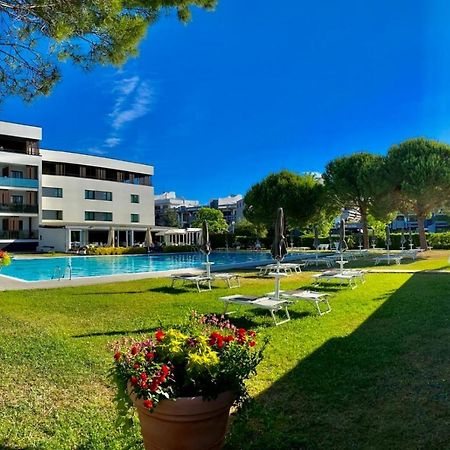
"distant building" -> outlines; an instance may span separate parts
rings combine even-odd
[[[164,225],[164,215],[168,209],[172,209],[176,210],[180,227],[185,228],[189,227],[193,219],[191,221],[189,214],[185,209],[192,209],[193,211],[197,211],[199,207],[199,201],[195,200],[187,200],[181,197],[177,197],[175,191],[165,192],[155,196],[155,224],[162,226]]]
[[[239,194],[233,194],[227,197],[212,199],[210,202],[210,207],[222,211],[225,221],[231,226],[238,222],[238,218],[241,219],[243,215],[243,196]]]
[[[187,228],[191,227],[194,220],[196,219],[197,213],[202,207],[208,207],[222,211],[225,219],[231,229],[239,220],[242,220],[244,207],[243,196],[239,194],[210,200],[209,204],[205,205],[200,205],[199,201],[195,200],[187,200],[181,197],[177,197],[175,192],[167,192],[155,196],[155,221],[156,225],[164,226],[164,214],[168,209],[172,209],[176,211],[180,228]]]

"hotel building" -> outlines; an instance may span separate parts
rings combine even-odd
[[[131,245],[144,242],[147,229],[154,229],[154,190],[152,186],[153,166],[96,156],[60,151],[40,149],[39,143],[42,138],[42,128],[4,122],[0,122],[0,166],[2,173],[0,179],[0,248],[27,251],[39,250],[50,251],[66,251],[74,247],[90,244],[105,244],[113,239],[115,245]]]

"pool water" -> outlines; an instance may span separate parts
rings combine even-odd
[[[26,281],[39,281],[57,279],[63,274],[65,278],[69,278],[69,264],[72,269],[72,278],[104,276],[137,273],[153,272],[187,268],[205,268],[202,264],[205,260],[204,254],[196,253],[179,253],[181,254],[105,256],[83,256],[49,257],[14,259],[10,265],[1,269],[0,275],[4,275]],[[214,267],[229,266],[237,267],[252,263],[268,263],[273,262],[269,252],[212,252],[209,260],[214,263]],[[290,254],[286,259],[298,258],[300,254]]]

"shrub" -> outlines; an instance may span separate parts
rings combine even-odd
[[[196,251],[196,247],[192,245],[182,245],[176,246],[170,245],[168,246],[164,246],[163,248],[163,252],[166,253],[175,253],[188,252],[192,252]]]

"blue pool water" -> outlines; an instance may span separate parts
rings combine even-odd
[[[13,259],[11,265],[1,269],[0,275],[5,275],[27,281],[37,281],[58,279],[60,273],[65,273],[65,277],[68,278],[68,264],[72,265],[72,278],[115,275],[131,273],[139,273],[189,268],[203,268],[204,256],[199,253],[186,253],[182,254],[146,255],[104,256],[97,257],[91,256],[50,257],[21,259]],[[219,268],[223,266],[239,266],[247,263],[270,263],[272,260],[269,252],[218,252],[210,254],[210,261],[214,262],[214,267]],[[288,260],[299,255],[292,255],[285,258]]]

